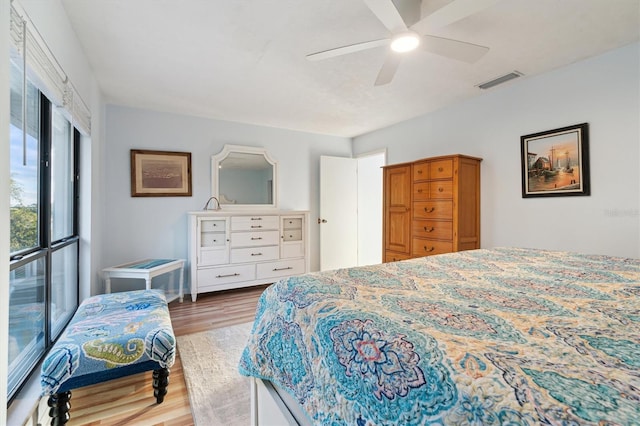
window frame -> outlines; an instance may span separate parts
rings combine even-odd
[[[38,163],[38,178],[39,192],[37,200],[38,206],[38,244],[34,247],[22,250],[10,255],[10,272],[40,259],[44,259],[44,322],[43,326],[44,336],[44,349],[31,366],[20,378],[19,384],[12,390],[7,388],[7,408],[11,404],[27,382],[36,372],[39,365],[72,318],[79,304],[80,276],[79,272],[80,261],[79,212],[80,148],[81,134],[70,120],[70,148],[73,154],[72,168],[73,186],[70,196],[72,197],[72,207],[71,212],[73,216],[71,234],[55,241],[51,241],[52,231],[51,186],[53,177],[51,173],[51,157],[53,137],[53,103],[38,89],[40,97],[40,133],[38,143],[40,153]],[[52,258],[55,253],[74,244],[76,245],[75,254],[76,258],[75,279],[75,305],[72,309],[73,313],[67,318],[56,336],[52,335],[51,317],[52,287]]]

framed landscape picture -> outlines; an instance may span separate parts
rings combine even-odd
[[[191,153],[181,152],[138,150],[131,150],[130,154],[131,164],[131,197],[179,196],[192,196],[191,172]]]
[[[522,191],[523,198],[536,197],[567,196],[590,196],[589,160],[588,149],[588,122],[576,125],[527,135],[521,137]]]

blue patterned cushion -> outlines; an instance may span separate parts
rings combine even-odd
[[[175,338],[164,293],[157,290],[143,290],[93,296],[83,302],[67,327],[44,361],[41,372],[41,383],[43,395],[52,394],[144,371],[172,367],[175,357]]]

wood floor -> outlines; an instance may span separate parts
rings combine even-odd
[[[69,426],[84,425],[164,425],[182,426],[194,425],[181,363],[178,350],[175,365],[171,368],[170,381],[167,396],[162,404],[156,404],[153,395],[151,372],[142,373],[96,385],[89,386],[72,391]],[[188,296],[183,303],[174,300],[169,306],[174,333],[179,336],[251,321],[254,317],[258,299],[267,286],[257,286],[252,288],[212,293],[200,295],[194,304]]]

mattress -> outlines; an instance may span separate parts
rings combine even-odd
[[[634,424],[640,417],[640,260],[531,249],[498,248],[453,253],[378,265],[307,274],[281,280],[267,289],[260,299],[252,332],[239,363],[241,374],[269,380],[296,400],[311,423],[344,425],[403,424]]]

